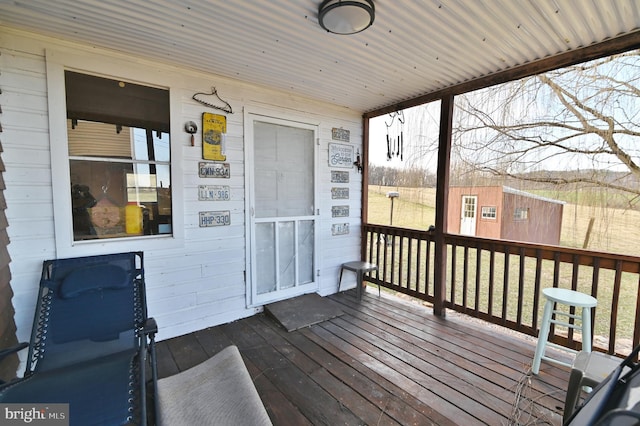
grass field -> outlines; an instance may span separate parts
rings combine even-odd
[[[594,217],[594,224],[588,246],[588,250],[616,253],[640,257],[640,212],[613,208],[601,208],[567,203],[564,207],[561,241],[561,245],[576,248],[582,248],[585,238],[589,221]],[[368,223],[388,225],[390,221],[391,200],[385,196],[388,191],[398,191],[401,197],[394,199],[393,225],[414,229],[426,229],[435,222],[435,188],[404,188],[377,186],[371,185],[369,189]],[[627,347],[633,334],[638,282],[637,274],[623,274],[618,311],[617,342],[623,341],[623,346]],[[613,272],[602,270],[600,274],[599,302],[596,325],[594,332],[594,336],[607,336],[610,325],[608,319],[610,314],[613,295]],[[531,265],[526,265],[525,305],[524,314],[530,317],[523,317],[523,323],[531,324],[530,312],[534,297],[533,288],[535,266],[531,260]],[[505,301],[501,285],[497,285],[493,295],[493,312],[501,312],[503,302],[507,304],[507,318],[515,320],[517,307],[513,301]],[[589,293],[591,284],[590,268],[579,273],[579,290]],[[547,262],[542,269],[543,277],[541,282],[551,282],[553,278],[553,262]],[[501,255],[496,255],[496,284],[501,282],[504,259]],[[483,287],[479,296],[481,310],[486,311],[488,303],[488,290]],[[560,271],[560,281],[570,281],[571,271],[570,265],[563,265]],[[460,278],[462,274],[458,272],[455,296],[456,302],[460,303],[462,299]],[[511,273],[509,283],[511,289],[518,288],[517,273]],[[481,269],[481,281],[486,284],[488,267],[484,265]],[[470,288],[466,294],[467,300],[475,300],[475,288]],[[475,252],[470,254],[470,270],[475,270]],[[514,256],[512,260],[511,271],[518,271],[519,266]],[[461,262],[460,254],[457,262]]]
[[[567,203],[564,207],[562,228],[560,245],[575,248],[582,248],[590,219],[595,219],[588,247],[589,250],[608,252],[636,256],[640,256],[640,212],[618,208],[605,208]],[[389,225],[391,200],[385,196],[388,191],[398,191],[401,197],[394,199],[393,225],[414,229],[426,229],[435,222],[435,188],[403,188],[372,185],[369,188],[369,223]]]

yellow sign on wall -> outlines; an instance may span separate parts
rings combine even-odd
[[[226,160],[224,141],[226,134],[226,116],[205,112],[202,119],[203,123],[202,128],[202,140],[203,160],[224,161]]]

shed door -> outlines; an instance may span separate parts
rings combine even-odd
[[[250,130],[252,134],[252,162],[250,231],[251,235],[251,305],[258,305],[299,295],[317,290],[316,273],[316,218],[315,145],[316,131],[314,127],[260,116],[251,116]]]
[[[460,234],[464,235],[475,236],[476,232],[477,203],[477,196],[471,196],[464,195],[462,198],[461,217],[460,230]]]

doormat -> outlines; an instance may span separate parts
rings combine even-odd
[[[343,315],[343,312],[337,303],[322,297],[316,293],[312,293],[273,303],[265,306],[265,311],[279,323],[289,332],[303,328]]]

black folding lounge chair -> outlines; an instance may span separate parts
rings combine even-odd
[[[564,424],[568,426],[613,426],[636,425],[640,424],[640,363],[636,362],[640,349],[639,344],[589,395],[582,406],[578,408]]]
[[[71,425],[106,425],[147,424],[146,376],[149,368],[154,388],[157,378],[155,360],[154,338],[157,328],[153,319],[147,317],[143,264],[142,252],[126,253],[44,261],[38,300],[24,377],[0,387],[0,403],[69,403],[69,420]]]

